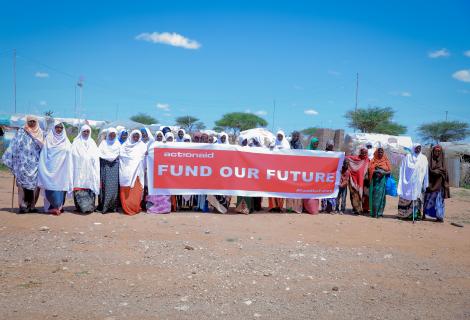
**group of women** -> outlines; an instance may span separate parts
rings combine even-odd
[[[41,192],[44,198],[44,211],[57,215],[63,212],[66,195],[72,196],[77,211],[83,213],[98,211],[104,213],[122,210],[125,214],[133,215],[143,211],[150,213],[168,213],[181,210],[224,213],[228,211],[232,200],[230,196],[216,195],[148,195],[146,159],[151,144],[172,142],[187,143],[214,143],[229,144],[228,134],[220,133],[217,137],[202,133],[188,134],[180,128],[175,136],[167,126],[153,135],[147,127],[129,132],[124,128],[108,128],[99,147],[91,137],[91,128],[87,125],[82,126],[78,135],[70,142],[63,124],[57,121],[47,134],[43,133],[35,116],[28,116],[25,126],[19,129],[2,159],[15,176],[18,189],[18,204],[20,213],[37,212],[35,205]],[[269,212],[290,212],[315,214],[319,212],[345,212],[348,188],[353,214],[369,214],[374,217],[383,216],[386,200],[386,184],[391,175],[392,167],[383,148],[379,146],[372,154],[367,148],[361,148],[358,155],[346,156],[341,172],[338,197],[319,199],[298,199],[268,198]],[[442,221],[444,217],[444,199],[449,197],[448,179],[445,167],[443,150],[439,145],[432,148],[429,160],[422,154],[420,145],[415,145],[411,153],[406,155],[402,161],[398,186],[399,204],[399,218],[418,218],[421,212],[421,196],[424,192],[424,214]],[[303,149],[300,132],[293,132],[289,142],[283,131],[278,131],[274,144],[267,146],[261,137],[241,138],[238,143],[245,148]],[[262,210],[263,198],[239,196],[234,200],[235,212],[247,214]],[[306,149],[318,150],[319,140],[313,137]],[[325,151],[333,151],[333,143],[327,143]]]

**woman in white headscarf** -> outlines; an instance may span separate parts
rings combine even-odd
[[[158,130],[160,131],[156,131],[155,136],[155,141],[161,143],[161,142],[165,142],[165,137],[162,131]]]
[[[218,138],[217,143],[220,144],[229,144],[228,134],[224,132],[222,132],[218,134]]]
[[[421,152],[421,144],[414,144],[412,152],[404,157],[401,164],[399,180],[397,188],[397,192],[399,197],[398,210],[398,217],[403,218],[409,218],[416,219],[420,217],[421,211],[421,196],[428,186],[428,160]]]
[[[3,163],[8,167],[16,179],[16,184],[18,188],[18,197],[19,213],[23,213],[36,212],[35,205],[38,199],[39,193],[39,188],[37,188],[38,178],[38,168],[41,149],[44,143],[44,139],[43,132],[40,127],[38,122],[38,118],[34,116],[27,116],[25,124],[23,128],[19,128],[14,138],[10,143],[2,158]]]
[[[91,133],[91,128],[87,125],[83,125],[78,136],[74,140],[72,144],[73,178],[73,193],[76,210],[82,213],[90,213],[95,211],[95,200],[100,190],[100,173],[99,150],[94,140],[90,137]]]
[[[167,132],[165,135],[165,142],[174,142],[174,134],[171,132]]]
[[[97,210],[104,214],[110,212],[116,212],[119,206],[119,156],[121,145],[117,137],[117,129],[113,128],[109,128],[107,134],[106,139],[102,141],[99,146],[100,156],[100,175],[101,187],[98,202]]]
[[[191,136],[189,134],[185,134],[183,138],[183,142],[187,143],[191,143],[192,141]]]
[[[275,139],[274,149],[283,149],[285,150],[290,149],[290,144],[287,140],[285,136],[285,133],[281,130],[279,130],[276,135],[276,141]],[[268,200],[269,208],[269,212],[282,212],[283,210],[285,198],[280,198],[270,197]]]
[[[139,213],[142,209],[141,204],[143,196],[144,180],[144,171],[143,162],[147,151],[147,147],[141,140],[141,132],[138,130],[133,130],[130,135],[129,139],[121,146],[119,158],[119,171],[120,197],[122,208],[125,214],[132,215]]]
[[[142,139],[141,137],[142,142],[146,144],[148,148],[155,140],[151,132],[148,128],[145,127],[141,129]]]
[[[38,185],[45,190],[45,202],[44,207],[45,211],[59,216],[63,211],[63,207],[65,200],[66,192],[72,192],[73,188],[73,172],[72,147],[69,141],[63,124],[57,121],[46,137],[44,146],[40,155],[39,164]]]

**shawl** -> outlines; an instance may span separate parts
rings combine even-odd
[[[119,165],[119,180],[120,186],[130,187],[134,187],[137,177],[139,177],[139,181],[143,189],[144,186],[144,170],[143,163],[147,149],[146,145],[141,140],[141,132],[138,130],[133,130],[129,136],[129,139],[121,146],[119,158],[120,158]],[[136,143],[132,140],[132,136],[137,133],[139,135],[139,139]]]
[[[366,175],[369,163],[368,157],[362,158],[358,155],[354,156],[347,156],[349,166],[351,187],[359,192],[359,193],[362,198],[364,183],[364,179]]]
[[[413,145],[413,150],[411,154],[407,154],[402,160],[400,168],[400,175],[397,190],[398,195],[405,200],[415,200],[419,198],[421,194],[428,186],[428,160],[421,152],[417,154],[414,150],[420,144]]]
[[[55,126],[60,125],[60,122],[56,121],[50,131],[45,140],[45,143],[40,155],[39,164],[38,185],[46,190],[71,192],[73,189],[73,165],[71,149],[71,144],[67,136],[65,128],[62,130],[61,134],[57,134],[55,130]]]
[[[89,135],[86,139],[82,136],[84,130],[89,130],[91,134],[91,128],[87,125],[83,125],[80,130],[80,134],[74,141],[72,145],[73,177],[73,188],[89,189],[97,195],[99,194],[100,184],[100,161],[99,163],[100,152],[94,140]]]
[[[19,128],[14,138],[10,143],[2,158],[2,161],[9,169],[16,178],[17,184],[24,188],[24,189],[33,190],[37,187],[38,177],[38,168],[41,146],[25,129]]]
[[[314,146],[315,143],[320,141],[319,140],[319,139],[315,137],[312,137],[310,141],[309,145],[307,149],[310,150],[317,150],[317,147]]]
[[[372,179],[374,171],[378,168],[380,168],[384,170],[385,171],[390,171],[392,170],[390,161],[384,151],[382,158],[378,159],[378,149],[374,152],[373,159],[370,161],[369,166],[369,179]]]
[[[115,133],[117,134],[117,130],[114,128],[109,128],[107,134],[106,139],[101,142],[99,146],[100,155],[100,159],[101,158],[108,161],[114,161],[119,155],[121,145],[119,141],[118,140],[117,136],[113,139],[110,139],[110,135],[111,133]]]
[[[444,194],[443,194],[444,198],[450,198],[449,179],[445,164],[445,159],[444,152],[439,144],[432,148],[431,153],[428,160],[429,166],[429,184],[428,189],[430,192],[434,192],[439,191],[443,188]],[[440,149],[441,152],[438,157],[435,153],[436,149]]]
[[[165,137],[162,131],[156,131],[155,136],[155,142],[163,142],[165,141]],[[160,141],[156,140],[158,139],[158,135],[161,135],[162,136],[162,140]]]
[[[185,140],[189,140],[189,142],[192,142],[191,136],[189,134],[185,134],[183,138],[183,142],[185,142]]]
[[[186,133],[184,129],[179,129],[177,133],[176,140],[176,142],[184,142],[184,136]],[[183,134],[183,138],[180,138],[179,135],[180,132],[184,133]]]
[[[280,149],[290,149],[290,145],[289,143],[285,137],[285,133],[281,130],[279,130],[276,135],[275,146],[275,148]],[[282,135],[282,140],[279,140],[277,136],[279,135]]]
[[[219,133],[218,136],[217,143],[220,144],[229,144],[229,138],[227,133],[223,132]],[[223,136],[225,136],[225,142],[223,142],[221,141]]]
[[[26,122],[24,126],[24,130],[32,137],[35,142],[39,144],[41,149],[44,143],[44,136],[43,132],[40,127],[38,118],[35,116],[30,115],[26,117]],[[28,126],[28,122],[32,120],[35,120],[36,122],[35,126],[32,128]]]

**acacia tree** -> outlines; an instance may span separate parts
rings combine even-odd
[[[188,116],[183,116],[176,118],[176,122],[175,120],[176,125],[182,128],[186,131],[190,133],[194,130],[201,130],[205,129],[205,127],[204,123],[197,118],[192,116],[186,115]]]
[[[418,133],[424,140],[436,142],[437,143],[442,142],[457,141],[465,139],[466,137],[470,135],[470,128],[468,123],[459,121],[439,121],[435,122],[427,123],[421,125],[418,129]]]
[[[237,112],[228,113],[223,115],[221,119],[217,120],[215,123],[216,127],[223,128],[227,131],[231,130],[234,135],[238,135],[240,131],[246,130],[259,127],[265,127],[269,124],[266,120],[254,114],[250,113]]]
[[[150,125],[158,123],[158,120],[155,118],[145,113],[139,113],[129,118],[133,121],[141,123],[146,125]]]
[[[368,108],[360,108],[356,110],[350,110],[345,114],[345,118],[349,120],[348,126],[351,128],[357,129],[364,133],[378,133],[394,135],[402,134],[406,132],[406,127],[397,123],[392,121],[395,111],[389,107],[370,107]]]

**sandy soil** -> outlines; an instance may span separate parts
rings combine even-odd
[[[347,215],[311,215],[258,213],[249,216],[232,214],[173,213],[169,215],[139,215],[130,217],[115,213],[106,215],[96,213],[84,216],[73,213],[73,208],[59,217],[42,214],[18,215],[10,211],[12,177],[4,172],[0,174],[0,319],[302,319],[470,319],[470,191],[453,189],[453,198],[447,201],[447,220],[442,224],[426,221],[413,224],[395,219],[396,199],[388,198],[386,217],[381,219]],[[464,228],[452,226],[449,222],[460,222]]]

